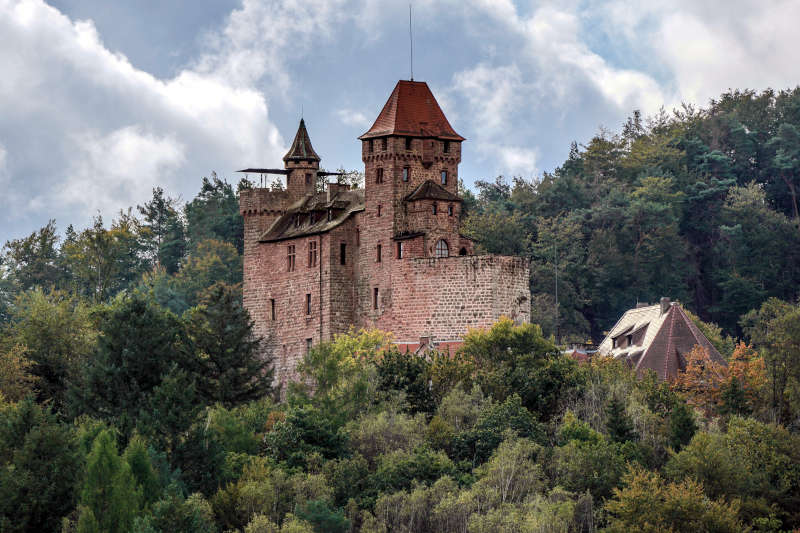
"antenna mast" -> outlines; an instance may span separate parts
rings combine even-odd
[[[410,81],[413,81],[413,44],[412,21],[412,6],[409,2],[409,28],[410,50]]]

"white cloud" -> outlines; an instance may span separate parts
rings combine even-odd
[[[518,146],[501,146],[494,149],[499,156],[499,161],[502,166],[498,170],[498,174],[504,173],[516,176],[521,176],[525,178],[530,178],[534,177],[538,170],[537,165],[538,155],[536,150]]]
[[[364,112],[348,108],[337,110],[335,114],[342,123],[349,126],[353,126],[365,129],[371,125],[373,119],[370,119]]]

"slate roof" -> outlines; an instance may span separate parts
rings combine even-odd
[[[653,370],[663,380],[675,378],[679,372],[685,369],[687,353],[697,345],[704,347],[712,360],[721,364],[726,364],[723,357],[676,302],[667,302],[665,312],[660,304],[632,309],[625,312],[597,348],[600,354],[625,360],[639,372]],[[614,347],[614,339],[623,339],[630,335],[634,340],[634,344]],[[640,341],[636,342],[637,337],[641,337]]]
[[[397,84],[372,127],[365,133],[358,138],[362,140],[370,138],[392,135],[398,135],[414,137],[431,137],[448,140],[461,141],[466,140],[455,132],[442,111],[426,82],[420,82],[401,80]]]
[[[259,242],[271,242],[300,237],[316,235],[327,232],[343,223],[354,213],[364,210],[364,192],[362,188],[358,190],[341,190],[329,197],[327,192],[306,195],[288,208],[260,237]],[[332,217],[329,221],[327,213],[330,208]],[[314,213],[314,222],[309,216]],[[298,216],[300,223],[296,222]]]
[[[447,190],[438,184],[431,180],[427,180],[422,183],[413,191],[405,197],[405,201],[412,201],[426,199],[431,199],[458,202],[462,202],[461,198]]]
[[[301,118],[297,132],[291,147],[283,159],[286,163],[291,160],[296,161],[315,161],[319,162],[320,158],[313,148],[303,119]]]

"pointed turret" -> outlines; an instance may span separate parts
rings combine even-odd
[[[291,147],[283,159],[285,162],[292,161],[315,161],[319,164],[320,158],[313,148],[303,119],[301,118],[297,132]]]

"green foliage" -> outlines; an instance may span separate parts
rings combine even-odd
[[[632,421],[626,413],[624,404],[616,398],[612,397],[606,408],[606,427],[610,440],[613,442],[623,443],[629,441],[635,440],[636,436]]]
[[[176,208],[177,200],[165,196],[162,187],[154,187],[152,200],[136,207],[146,223],[141,226],[148,252],[154,257],[157,264],[163,266],[168,273],[173,274],[177,272],[185,251],[185,242],[184,227]]]
[[[76,480],[80,478],[82,468],[75,437],[70,428],[58,422],[51,412],[35,404],[30,398],[14,405],[0,405],[0,530],[12,532],[57,530],[61,518],[72,510],[76,502]]]
[[[307,459],[311,454],[318,453],[323,457],[329,459],[337,457],[342,453],[346,438],[323,412],[313,405],[302,405],[290,406],[286,412],[285,419],[277,422],[265,437],[265,447],[270,456],[279,461],[284,461],[290,466],[305,466]]]
[[[404,393],[411,412],[431,412],[434,406],[433,394],[428,384],[431,364],[425,355],[401,354],[398,350],[394,349],[383,354],[376,364],[379,383],[378,388],[382,391],[399,391]]]
[[[192,348],[196,355],[198,389],[199,395],[207,405],[217,403],[230,407],[260,398],[272,392],[273,371],[271,358],[266,357],[261,348],[261,340],[253,335],[253,322],[241,302],[241,288],[218,283],[206,290],[198,307],[189,312],[187,320],[188,333]]]
[[[235,285],[242,281],[242,258],[231,243],[212,239],[208,239],[197,243],[175,276],[167,278],[162,282],[157,278],[153,280],[156,297],[161,304],[177,313],[181,313],[185,310],[198,304],[206,290],[215,284],[220,283]]]
[[[295,516],[312,524],[315,533],[344,533],[350,530],[350,521],[346,518],[341,510],[332,510],[325,501],[319,500],[310,500],[296,509]]]
[[[83,507],[79,521],[79,529],[83,527],[92,530],[97,525],[99,531],[118,532],[123,533],[129,530],[138,511],[142,495],[131,472],[130,465],[118,455],[114,437],[110,431],[102,430],[93,443],[92,449],[87,459],[86,475],[81,493],[80,502]]]
[[[685,402],[677,402],[670,413],[670,445],[677,451],[690,442],[698,428],[692,411]]]
[[[735,532],[744,531],[743,524],[737,519],[738,509],[738,502],[728,503],[722,500],[712,500],[704,494],[702,485],[690,480],[678,484],[674,483],[665,484],[658,474],[636,469],[625,476],[625,488],[614,490],[614,498],[606,506],[610,514],[609,526],[605,531],[618,532],[696,531]]]
[[[190,250],[194,251],[203,240],[212,239],[232,244],[240,255],[243,251],[243,220],[239,212],[238,200],[237,195],[232,186],[212,173],[211,179],[203,178],[200,192],[192,201],[186,204],[184,211],[186,222],[186,231]]]

